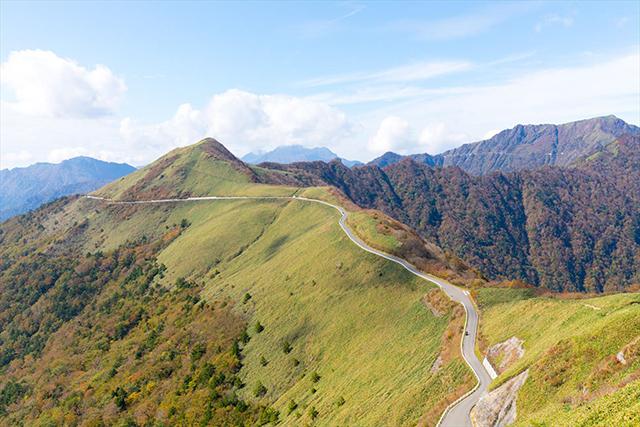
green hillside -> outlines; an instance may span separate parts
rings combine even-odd
[[[97,191],[96,195],[117,199],[137,199],[142,200],[154,198],[214,195],[291,195],[296,189],[290,186],[264,184],[262,181],[280,181],[276,179],[267,179],[276,174],[257,167],[249,167],[237,159],[221,144],[208,137],[194,145],[175,149],[149,165],[110,184]]]
[[[494,388],[529,367],[529,377],[519,392],[517,400],[517,425],[573,426],[578,425],[602,425],[633,426],[640,422],[640,294],[623,294],[585,299],[563,299],[548,297],[537,297],[528,289],[481,289],[478,298],[482,311],[481,331],[487,347],[514,336],[524,340],[524,356],[495,380]],[[624,364],[615,357],[618,353],[622,353]]]
[[[338,213],[330,207],[301,201],[216,201],[144,205],[112,205],[89,199],[64,199],[0,225],[0,326],[1,375],[0,384],[0,421],[6,424],[51,425],[251,425],[277,421],[284,425],[414,425],[419,421],[433,425],[446,405],[471,386],[473,377],[458,355],[458,338],[462,322],[460,310],[447,309],[438,318],[422,302],[423,296],[434,289],[394,264],[358,249],[338,227]],[[272,189],[229,160],[211,159],[210,149],[201,145],[171,153],[172,162],[163,159],[97,192],[104,196],[128,198],[215,194],[273,194]],[[304,194],[334,198],[322,188],[305,190]],[[295,187],[276,187],[278,194],[293,194]],[[431,370],[439,355],[443,364]]]

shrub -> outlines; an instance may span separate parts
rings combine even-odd
[[[208,382],[211,377],[215,374],[215,367],[212,363],[206,362],[203,366],[198,376],[198,383],[200,384],[204,384]]]
[[[194,347],[191,353],[191,360],[195,362],[199,360],[206,352],[206,345],[203,343],[197,343]]]
[[[253,392],[255,397],[260,397],[264,396],[267,392],[267,388],[260,382],[258,382],[254,388]]]
[[[279,420],[279,411],[275,410],[276,409],[269,407],[265,407],[261,412],[259,417],[258,424],[260,426],[271,423],[272,424],[277,424]]]
[[[249,342],[250,338],[246,330],[244,330],[240,337],[240,341],[244,344],[246,344]]]
[[[263,356],[261,356],[260,361],[261,366],[267,366],[268,362],[268,360]]]
[[[287,340],[285,340],[282,345],[282,349],[285,354],[289,354],[292,350],[292,348],[291,343]]]
[[[258,320],[255,325],[255,332],[257,333],[261,333],[264,329],[264,327]]]
[[[309,410],[308,414],[311,419],[314,420],[318,417],[319,413],[316,409],[315,406],[312,406]]]
[[[176,280],[175,284],[176,288],[180,290],[190,288],[194,286],[194,285],[186,280],[182,277],[180,277]]]
[[[232,345],[231,352],[233,356],[239,359],[240,359],[241,356],[239,344],[237,340],[234,340]]]
[[[292,399],[291,399],[288,404],[288,414],[291,414],[298,406],[296,402]]]
[[[112,396],[114,399],[114,401],[119,410],[122,411],[126,409],[126,400],[127,394],[125,390],[120,387],[118,387],[112,392]]]
[[[243,298],[243,303],[247,303],[252,297],[250,293],[246,292]]]
[[[317,383],[320,379],[321,378],[319,374],[315,371],[311,374],[311,380],[313,383]]]
[[[336,401],[335,403],[337,407],[343,406],[345,404],[345,400],[341,395]]]

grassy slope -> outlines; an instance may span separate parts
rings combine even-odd
[[[126,191],[139,186],[134,196],[140,196],[147,193],[163,196],[175,197],[185,193],[196,196],[213,195],[292,195],[297,188],[281,186],[252,183],[247,175],[235,169],[226,161],[214,159],[204,151],[201,145],[197,145],[175,149],[155,162],[100,189],[95,194],[112,198],[130,198]]]
[[[252,339],[243,350],[244,366],[240,373],[247,386],[242,392],[244,398],[262,405],[272,404],[281,411],[281,418],[287,425],[299,425],[311,422],[309,412],[313,406],[319,413],[315,423],[319,425],[377,425],[383,424],[412,425],[427,412],[427,423],[434,423],[443,405],[471,383],[471,374],[458,357],[447,362],[439,372],[432,374],[430,369],[439,352],[452,312],[437,318],[421,304],[421,297],[432,287],[412,276],[400,267],[360,250],[346,237],[337,224],[338,213],[329,207],[300,201],[223,201],[131,206],[113,206],[80,198],[45,225],[52,228],[55,221],[88,221],[83,250],[112,249],[127,240],[157,237],[185,218],[192,224],[158,256],[158,261],[168,266],[162,284],[171,286],[177,277],[184,276],[204,286],[203,296],[210,301],[225,301],[249,326],[261,321],[265,329],[260,335],[249,329]],[[168,182],[198,194],[275,194],[270,187],[243,182],[243,177],[236,175],[225,181],[218,176],[205,183],[194,177],[204,173],[180,174],[180,165],[186,163],[196,171],[211,167],[195,151],[181,157],[159,176],[149,179],[149,169],[140,171],[98,192],[109,197],[120,197],[142,180],[142,192],[162,193]],[[334,196],[321,189],[306,189],[303,195],[334,201]],[[267,388],[266,396],[256,398],[253,392],[258,381]],[[296,189],[277,187],[276,194],[292,194]],[[281,348],[285,340],[291,343],[292,351],[286,355]],[[288,415],[289,400],[294,400],[299,407]],[[253,296],[245,305],[241,302],[246,292]],[[319,382],[312,382],[312,372],[320,374]],[[262,356],[269,362],[265,367],[260,363]]]
[[[338,226],[338,213],[330,207],[302,201],[215,201],[144,205],[111,205],[93,200],[81,199],[73,201],[43,221],[43,234],[60,232],[67,226],[82,224],[82,232],[72,244],[82,251],[112,250],[127,241],[155,240],[184,221],[190,225],[156,257],[167,269],[158,284],[171,288],[179,276],[187,278],[202,287],[202,295],[209,303],[231,310],[244,324],[253,325],[258,321],[266,328],[259,334],[249,327],[250,341],[242,347],[243,367],[239,374],[246,384],[241,396],[257,405],[272,405],[281,412],[281,420],[288,425],[302,425],[313,422],[319,425],[415,425],[419,419],[433,425],[444,406],[472,383],[472,374],[456,354],[457,342],[451,341],[460,319],[451,324],[452,310],[437,318],[420,301],[432,287],[396,265],[357,248]],[[290,195],[296,193],[337,203],[336,196],[325,188],[301,189],[252,183],[251,172],[231,163],[212,158],[212,148],[201,144],[176,150],[144,168],[95,192],[105,197],[127,199],[178,197],[189,195]],[[431,366],[441,352],[443,342],[454,349],[440,370],[431,374]],[[259,382],[266,387],[266,395],[256,397],[254,390]],[[288,406],[293,399],[298,407],[289,415]],[[309,414],[313,407],[318,414],[314,422]],[[292,347],[289,353],[282,350],[285,341]],[[246,293],[252,297],[243,303]],[[133,336],[145,333],[132,331]]]
[[[253,389],[259,381],[269,390],[261,403],[274,402],[284,415],[292,398],[300,407],[284,421],[293,425],[309,421],[306,408],[314,406],[319,412],[318,424],[323,425],[347,424],[375,425],[392,420],[393,424],[414,424],[419,417],[470,377],[466,369],[457,358],[435,376],[428,372],[440,349],[441,339],[450,317],[435,318],[419,301],[429,287],[400,268],[359,249],[349,241],[337,225],[338,214],[331,208],[302,202],[273,202],[236,201],[178,207],[172,215],[186,217],[194,224],[158,257],[167,266],[169,282],[174,274],[207,277],[205,295],[208,299],[231,298],[250,325],[259,320],[266,329],[250,341],[245,350],[244,367],[241,374],[246,383],[245,398],[254,400]],[[282,347],[284,341],[289,341],[293,349],[290,354],[285,354]],[[314,370],[322,377],[315,385],[309,377]],[[253,295],[249,303],[240,304],[245,292]],[[340,397],[346,399],[343,406],[334,405]],[[262,356],[268,361],[267,367],[260,364]],[[296,368],[294,358],[301,362]]]
[[[479,291],[478,301],[483,309],[481,326],[483,337],[489,346],[515,336],[524,339],[525,355],[497,379],[495,387],[526,368],[530,368],[529,378],[518,395],[518,425],[636,425],[640,422],[637,399],[622,403],[631,396],[637,396],[640,391],[640,294],[624,294],[577,300],[566,300],[533,296],[530,291],[517,289],[507,290],[485,289]],[[615,360],[615,355],[626,346],[627,365],[622,365]]]

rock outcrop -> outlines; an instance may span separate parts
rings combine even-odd
[[[528,376],[528,369],[481,398],[471,412],[471,416],[474,424],[479,427],[500,427],[507,426],[515,422],[517,414],[516,407],[516,402],[517,394],[519,390],[525,382]]]
[[[487,358],[498,374],[502,373],[510,366],[524,355],[524,350],[523,346],[524,341],[514,336],[503,342],[494,345],[489,348],[487,352]]]

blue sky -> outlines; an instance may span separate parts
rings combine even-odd
[[[80,154],[141,165],[176,146],[189,144],[204,136],[216,137],[238,155],[286,144],[323,145],[348,158],[368,160],[386,151],[436,153],[463,143],[478,140],[519,123],[557,123],[612,113],[634,124],[640,123],[640,2],[323,2],[247,3],[163,2],[5,2],[1,2],[0,57],[2,68],[0,159],[2,167],[22,166],[37,161],[57,161]]]

